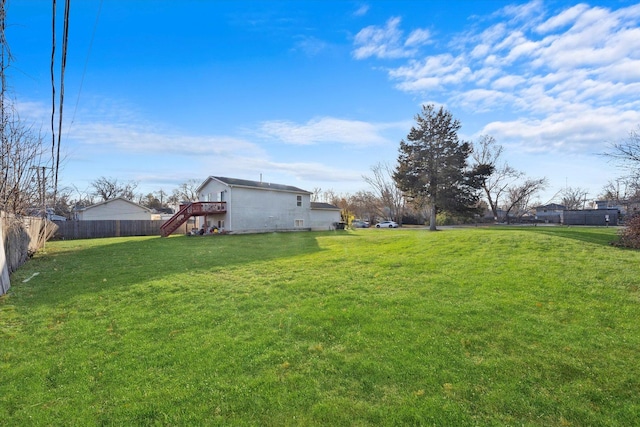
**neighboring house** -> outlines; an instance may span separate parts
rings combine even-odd
[[[310,205],[311,210],[310,217],[311,224],[310,225],[312,230],[325,230],[334,229],[337,223],[341,223],[341,209],[329,203],[315,202],[311,202]]]
[[[85,221],[90,220],[151,220],[153,212],[147,208],[119,196],[118,198],[112,199],[90,206],[80,209],[75,212],[76,219]]]
[[[46,208],[46,217],[51,221],[66,221],[67,219],[66,217],[59,215],[55,214],[55,212],[53,208]],[[41,209],[33,208],[28,211],[29,216],[39,217],[43,217],[43,210]]]
[[[547,223],[558,223],[558,224],[562,222],[563,214],[566,206],[558,204],[552,203],[554,204],[550,204],[542,206],[537,206],[535,209],[535,219]]]
[[[609,209],[617,209],[622,216],[627,215],[634,215],[640,212],[640,202],[636,199],[634,200],[622,200],[618,201],[606,200],[599,200],[595,201],[596,206],[598,210]]]
[[[574,210],[565,210],[563,213],[563,219],[562,223],[565,225],[578,225],[601,226],[615,226],[619,225],[619,210],[615,208],[613,209],[596,209]]]
[[[311,192],[293,186],[225,177],[210,176],[197,188],[198,202],[184,204],[178,212],[162,226],[162,234],[166,237],[192,216],[198,216],[198,228],[204,227],[209,230],[214,227],[221,231],[236,233],[253,233],[275,231],[327,230],[335,228],[335,224],[340,221],[340,209],[332,205],[310,202]]]

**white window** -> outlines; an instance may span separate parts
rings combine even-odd
[[[298,219],[294,220],[294,225],[297,229],[298,228],[304,227],[304,220],[302,219]]]
[[[297,206],[300,207],[302,206],[302,197],[303,196],[299,195],[297,197]]]

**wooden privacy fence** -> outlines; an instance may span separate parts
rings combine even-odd
[[[0,244],[3,248],[0,251],[0,295],[4,294],[9,288],[9,274],[16,270],[32,255],[45,244],[45,241],[51,237],[56,231],[57,227],[53,222],[41,218],[33,217],[17,217],[0,212]]]
[[[63,239],[67,240],[115,237],[161,235],[160,227],[166,221],[162,220],[89,220],[87,221],[68,221],[54,222],[59,227],[53,239]],[[194,225],[190,222],[178,228],[177,233],[185,233]]]

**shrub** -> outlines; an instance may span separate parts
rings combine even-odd
[[[636,214],[630,218],[626,221],[626,227],[621,230],[619,234],[620,238],[616,245],[631,248],[640,249],[640,214]]]

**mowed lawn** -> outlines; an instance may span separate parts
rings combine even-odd
[[[616,231],[612,228],[515,227],[451,229],[435,232],[407,229],[312,232],[204,237],[145,237],[53,242],[12,276],[11,292],[0,299],[0,424],[4,426],[73,425],[237,425],[278,426],[425,425],[628,426],[640,423],[640,252],[610,246]]]

